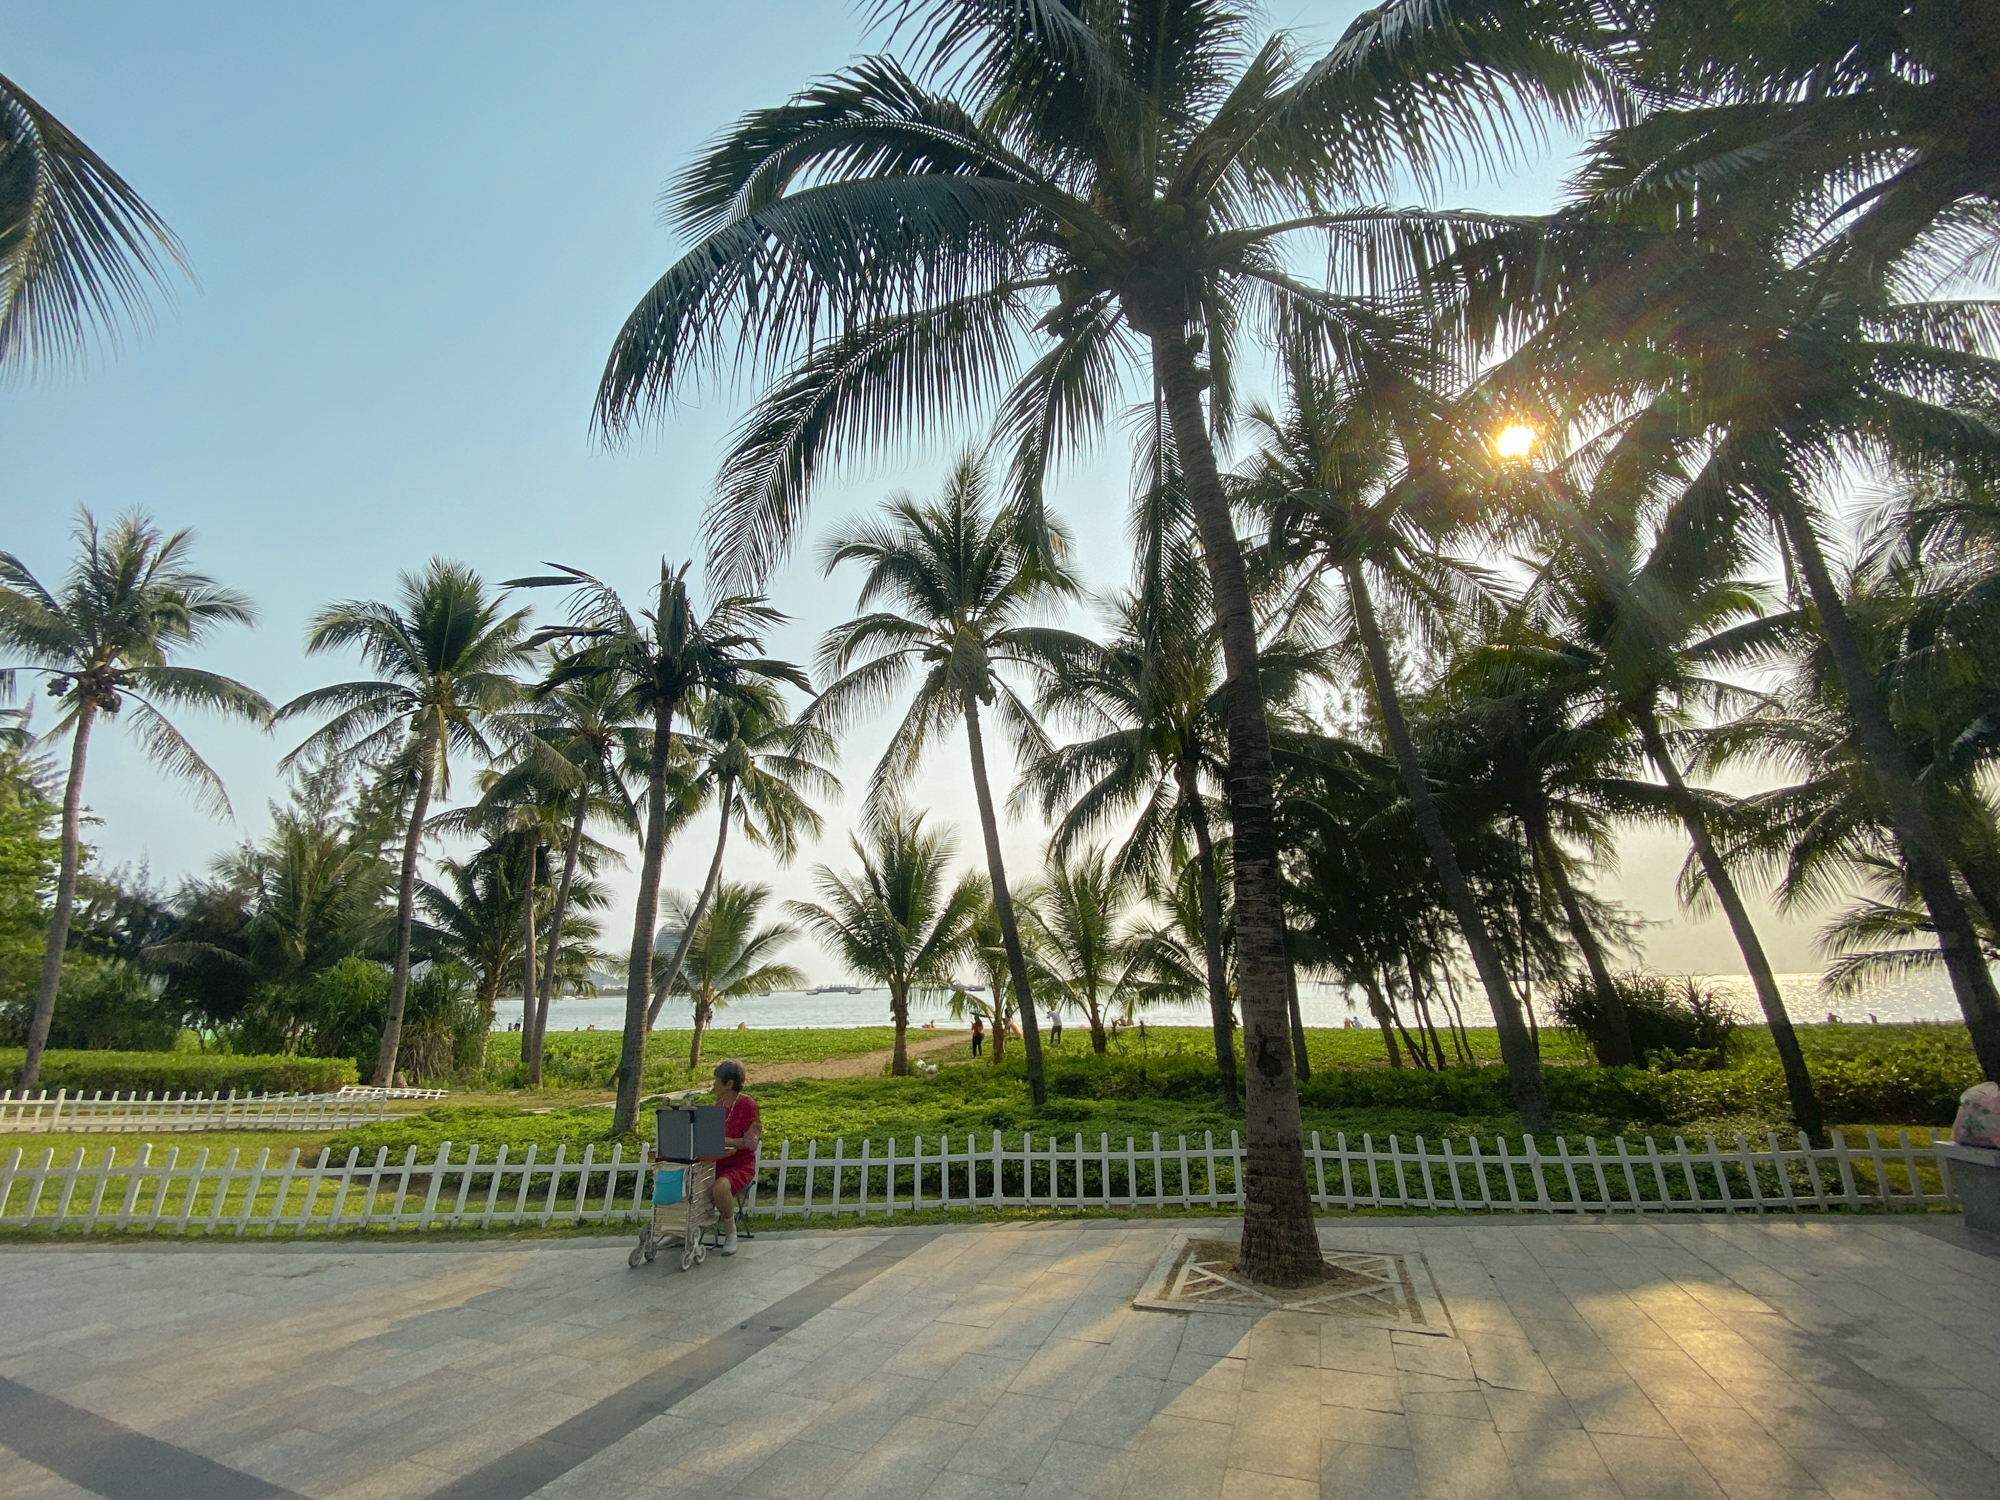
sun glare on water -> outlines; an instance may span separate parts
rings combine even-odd
[[[1504,428],[1498,435],[1494,442],[1495,451],[1501,458],[1518,459],[1528,457],[1535,445],[1536,433],[1531,427],[1520,424],[1513,424]]]

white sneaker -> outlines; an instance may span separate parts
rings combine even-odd
[[[725,1256],[733,1256],[737,1250],[737,1232],[733,1224],[724,1235],[721,1247],[721,1254]]]

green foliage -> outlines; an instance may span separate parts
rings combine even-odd
[[[1728,1006],[1711,991],[1700,987],[1692,977],[1676,979],[1648,972],[1613,976],[1627,1012],[1634,1051],[1643,1062],[1669,1067],[1721,1067],[1738,1026]],[[1554,1013],[1563,1027],[1597,1045],[1604,1043],[1607,1027],[1600,1000],[1590,982],[1571,978],[1559,990]]]
[[[149,976],[132,963],[73,957],[64,967],[49,1033],[49,1046],[67,1049],[114,1050],[138,1052],[173,1049],[181,1029],[181,1011],[172,998],[159,993]],[[19,1028],[8,1027],[8,1042],[25,1039],[27,1006],[9,1008],[21,1021]]]
[[[38,1087],[75,1093],[206,1093],[329,1092],[358,1081],[353,1059],[182,1052],[51,1051],[45,1052]],[[24,1054],[21,1048],[0,1049],[0,1072],[18,1068]]]
[[[48,919],[44,903],[47,891],[53,886],[61,845],[54,833],[59,810],[37,783],[32,765],[7,752],[0,752],[0,1005],[32,1000],[38,978]]]

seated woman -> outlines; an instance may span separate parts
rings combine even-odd
[[[749,1187],[756,1174],[761,1127],[759,1105],[742,1091],[747,1080],[744,1065],[733,1059],[720,1062],[713,1071],[713,1091],[716,1104],[725,1109],[724,1135],[725,1154],[716,1164],[711,1194],[723,1229],[722,1255],[729,1256],[737,1253],[736,1198]]]

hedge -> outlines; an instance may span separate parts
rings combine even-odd
[[[44,1053],[37,1088],[79,1094],[103,1093],[208,1094],[324,1093],[358,1082],[357,1067],[351,1058],[224,1054],[192,1052],[131,1052],[53,1049]],[[24,1059],[24,1049],[0,1049],[0,1083],[10,1083]]]

